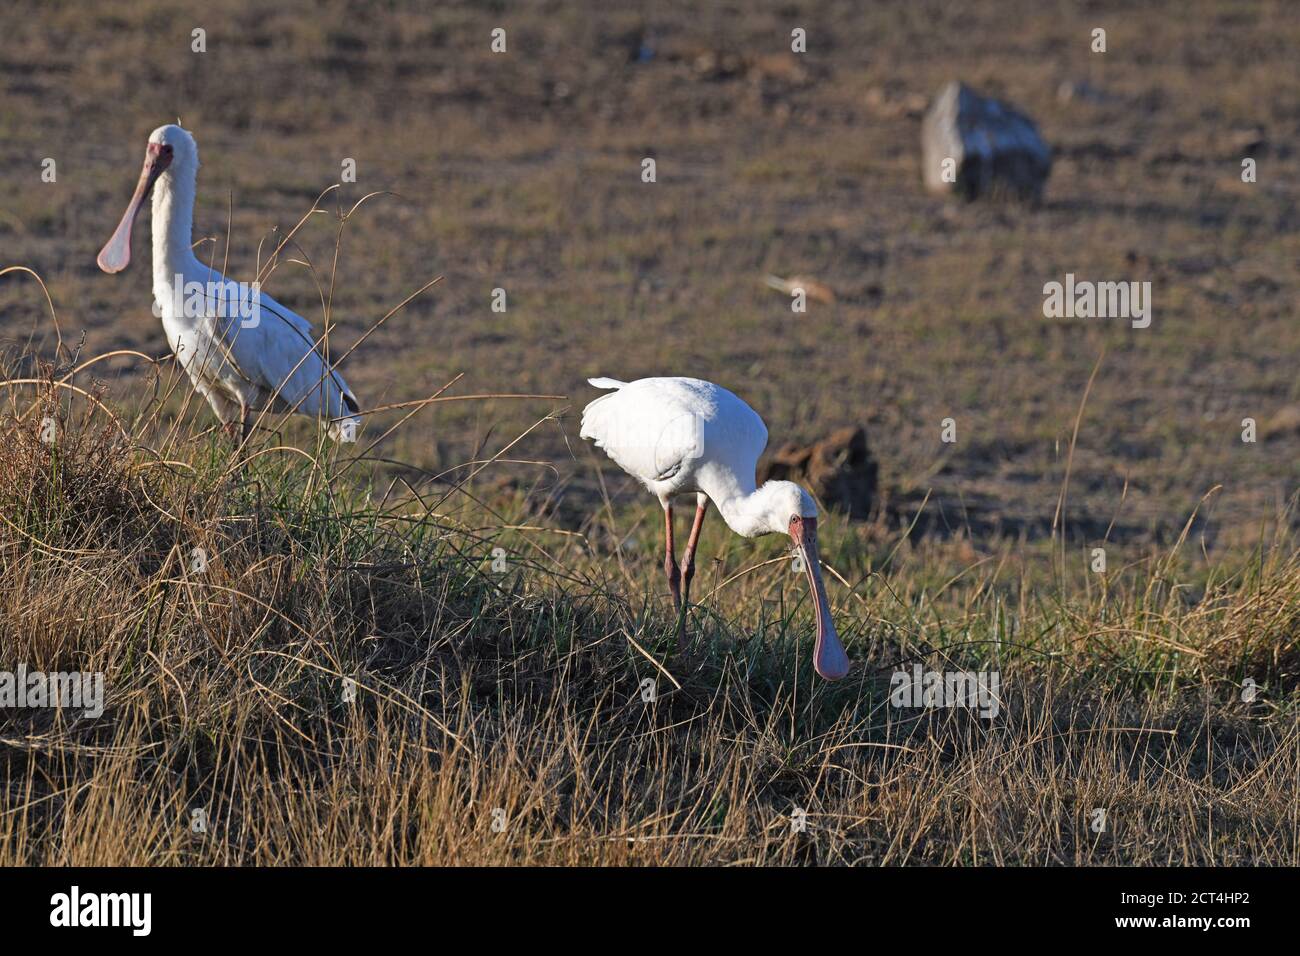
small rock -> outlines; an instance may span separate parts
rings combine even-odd
[[[749,78],[757,82],[773,81],[793,87],[800,87],[808,84],[809,78],[808,72],[801,63],[797,55],[785,53],[781,54],[769,54],[755,57],[746,65]]]
[[[1264,127],[1256,126],[1254,127],[1234,129],[1226,137],[1229,154],[1234,155],[1254,156],[1262,154],[1267,151],[1268,141]]]
[[[1288,405],[1280,408],[1265,420],[1260,430],[1261,437],[1267,440],[1287,436],[1300,434],[1300,405]]]
[[[880,86],[874,86],[868,90],[865,99],[867,107],[877,116],[884,119],[893,119],[904,118],[915,119],[923,116],[929,100],[922,94],[903,92],[893,93]]]
[[[1051,168],[1051,150],[1029,117],[1008,104],[980,95],[964,84],[954,81],[945,86],[935,99],[922,123],[922,148],[923,176],[927,188],[936,193],[952,193],[971,199],[1006,193],[1024,200],[1039,200]],[[952,182],[945,180],[946,159],[954,160]]]
[[[788,279],[770,274],[764,277],[765,284],[769,287],[789,295],[793,295],[796,289],[802,289],[807,298],[825,304],[834,304],[836,300],[835,292],[827,285],[809,277],[801,276],[794,276]]]
[[[744,73],[745,61],[740,55],[727,51],[709,49],[698,53],[693,59],[692,68],[698,78],[715,82],[732,78]]]
[[[878,464],[870,452],[865,431],[861,426],[846,426],[835,431],[822,440],[803,446],[790,442],[780,447],[758,469],[758,481],[787,480],[803,483],[823,505],[845,511],[852,520],[864,520],[869,517],[876,496],[878,480]]]
[[[1066,79],[1057,87],[1057,99],[1063,103],[1068,103],[1076,100],[1098,104],[1110,102],[1116,98],[1111,94],[1092,85],[1085,80],[1074,80]]]

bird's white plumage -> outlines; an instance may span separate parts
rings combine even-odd
[[[580,437],[591,440],[625,471],[639,480],[666,505],[676,495],[699,493],[713,501],[725,521],[736,532],[745,536],[784,531],[793,515],[816,516],[816,507],[809,494],[790,482],[775,481],[756,489],[756,464],[767,443],[768,431],[759,415],[734,393],[713,383],[687,377],[659,377],[624,383],[611,379],[590,379],[594,386],[616,389],[588,404],[583,415]]]
[[[330,419],[330,433],[337,438],[345,426],[354,436],[361,420],[351,417],[361,407],[338,371],[330,367],[318,351],[320,339],[309,322],[265,293],[248,287],[235,293],[235,284],[193,255],[191,232],[198,162],[197,147],[188,131],[170,124],[152,132],[149,143],[171,146],[174,159],[157,180],[152,196],[153,290],[168,342],[197,391],[205,397],[223,423],[238,422],[245,414],[267,409]],[[239,303],[236,309],[201,309],[202,302],[217,305],[212,289],[232,289],[229,299]]]
[[[849,660],[836,634],[820,571],[816,532],[817,507],[811,496],[797,484],[777,479],[755,488],[756,467],[769,435],[759,415],[735,394],[713,383],[686,377],[662,377],[626,382],[605,378],[589,379],[591,385],[613,391],[590,402],[584,410],[580,433],[654,493],[666,509],[665,566],[675,601],[689,602],[689,585],[694,566],[694,547],[708,501],[712,501],[731,530],[746,537],[770,533],[788,533],[799,549],[813,594],[817,625],[813,662],[818,673],[829,679],[840,679],[849,671]],[[699,500],[684,567],[679,580],[673,552],[671,498],[693,492]]]
[[[357,400],[338,372],[329,368],[317,350],[317,335],[309,322],[260,291],[250,317],[191,316],[162,300],[162,321],[171,347],[198,391],[205,396],[223,422],[239,420],[240,405],[254,411],[266,408],[335,420],[359,411]],[[208,268],[198,263],[200,277],[189,281],[207,282]],[[223,282],[219,273],[212,272],[212,282]]]
[[[754,489],[754,465],[767,444],[767,429],[758,414],[733,393],[713,383],[686,377],[660,377],[625,383],[610,379],[591,379],[592,386],[617,389],[589,404],[583,412],[581,438],[591,440],[628,473],[639,479],[662,500],[677,494],[709,491],[705,487],[721,468],[732,473],[746,494]]]

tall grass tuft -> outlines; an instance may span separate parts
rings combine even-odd
[[[866,583],[839,589],[837,614],[859,668],[840,686],[811,678],[806,600],[769,567],[717,581],[694,615],[697,648],[687,661],[674,655],[674,618],[652,594],[658,557],[609,554],[619,510],[541,548],[528,528],[498,516],[527,506],[507,498],[490,507],[445,485],[380,484],[326,444],[315,454],[273,439],[238,453],[215,431],[178,438],[167,415],[118,414],[95,389],[70,391],[51,368],[20,384],[9,383],[0,435],[0,669],[104,672],[108,688],[102,717],[43,707],[0,712],[0,864],[116,864],[1291,863],[1300,857],[1294,812],[1300,762],[1294,706],[1300,573],[1282,541],[1187,598],[1169,554],[1139,564],[1107,590],[1048,596],[996,571],[965,586],[934,587],[922,559],[885,567],[843,521],[825,535],[827,559]],[[919,661],[928,668],[998,670],[1001,712],[991,721],[965,709],[892,707],[890,675]],[[1254,700],[1241,700],[1246,675],[1262,689]]]

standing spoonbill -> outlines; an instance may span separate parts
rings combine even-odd
[[[746,538],[771,533],[788,533],[800,553],[813,595],[816,617],[815,670],[825,679],[836,680],[846,676],[850,661],[836,634],[820,571],[817,543],[817,507],[811,495],[796,483],[772,480],[756,488],[756,464],[767,443],[768,431],[758,414],[735,394],[713,383],[685,377],[655,377],[627,383],[607,378],[588,379],[592,387],[616,390],[593,401],[584,408],[580,436],[592,441],[626,472],[641,481],[659,500],[665,512],[666,550],[664,568],[680,619],[679,639],[685,637],[684,604],[688,605],[697,542],[709,502],[713,501],[729,528]],[[675,559],[672,498],[694,493],[698,505],[680,570]]]
[[[351,442],[360,426],[358,401],[343,379],[317,351],[311,323],[260,291],[257,284],[244,288],[198,260],[192,249],[191,233],[198,159],[195,139],[179,125],[164,125],[150,133],[143,168],[136,189],[113,235],[98,254],[97,263],[107,273],[118,273],[130,265],[132,227],[146,199],[152,198],[153,291],[170,346],[197,391],[206,399],[226,430],[247,437],[253,424],[249,413],[265,409],[328,417],[331,438]]]

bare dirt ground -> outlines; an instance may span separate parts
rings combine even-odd
[[[179,116],[198,138],[202,156],[196,235],[224,239],[231,209],[230,271],[245,275],[274,227],[289,229],[353,157],[359,180],[343,188],[338,206],[386,189],[347,224],[333,311],[344,343],[438,272],[448,277],[348,359],[347,373],[370,404],[419,397],[463,371],[465,390],[566,393],[575,409],[590,397],[587,375],[691,374],[727,383],[763,412],[775,437],[811,440],[846,422],[864,422],[894,495],[948,502],[947,524],[1035,533],[1051,522],[1075,416],[1092,365],[1106,352],[1080,428],[1068,508],[1081,527],[1166,536],[1214,485],[1223,486],[1206,512],[1215,535],[1250,540],[1296,488],[1297,352],[1297,96],[1290,63],[1300,24],[1283,3],[1232,4],[750,4],[578,5],[301,5],[36,5],[11,17],[0,55],[6,94],[0,121],[0,246],[6,262],[31,265],[48,281],[67,336],[86,330],[89,352],[123,346],[164,353],[144,267],[110,279],[93,263],[131,188],[147,131]],[[917,105],[953,77],[1008,98],[1034,115],[1058,157],[1042,208],[965,206],[925,196],[919,185]],[[1065,275],[1153,282],[1154,323],[1143,331],[1116,320],[1045,320],[1042,286]],[[525,422],[525,409],[430,414],[396,457],[436,467],[463,460],[494,421]],[[12,345],[51,333],[41,297],[9,280],[0,287],[4,338]],[[592,458],[552,428],[533,437],[529,457],[556,460],[560,479],[590,490]],[[785,297],[760,284],[764,273],[812,275],[835,289],[839,301],[793,316]],[[319,323],[320,301],[307,270],[283,267],[271,291]],[[323,216],[300,236],[302,251],[327,275],[336,226]],[[1241,418],[1255,417],[1265,438],[1253,446],[1240,441]],[[792,27],[808,30],[808,53],[789,53]],[[489,52],[493,27],[507,28],[508,53]],[[1258,182],[1241,183],[1242,157],[1258,160]],[[940,443],[940,420],[955,418],[959,441]],[[58,183],[41,183],[41,160],[58,160]],[[658,183],[641,183],[640,161],[656,158]],[[1091,52],[1091,29],[1107,29],[1107,52]],[[191,30],[206,29],[207,53],[191,53]],[[490,310],[495,287],[507,290],[507,312]]]

